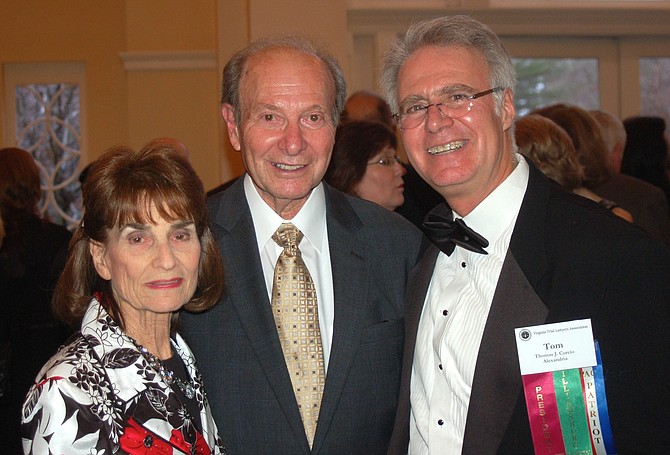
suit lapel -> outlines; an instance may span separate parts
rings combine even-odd
[[[405,336],[401,377],[401,382],[395,421],[388,453],[395,455],[406,454],[409,439],[410,393],[411,374],[419,323],[428,288],[432,277],[439,250],[424,237],[422,248],[425,252],[417,264],[410,273],[405,301]]]
[[[227,258],[225,273],[228,297],[228,301],[234,306],[243,328],[285,415],[297,439],[303,440],[305,451],[309,450],[301,418],[279,340],[263,275],[252,218],[244,193],[243,184],[244,178],[240,178],[224,194],[215,217],[215,233],[222,249],[222,255]]]
[[[356,235],[362,225],[357,215],[343,196],[326,187],[327,218],[328,234],[333,281],[334,303],[334,319],[333,336],[326,383],[312,453],[318,453],[331,424],[356,354],[363,328],[365,309],[361,306],[369,303],[368,294],[369,284],[366,278],[370,276],[368,269],[370,265],[368,247],[367,243]]]

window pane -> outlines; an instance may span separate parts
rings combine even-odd
[[[16,134],[18,147],[28,150],[34,157],[41,171],[41,179],[43,194],[40,206],[40,213],[54,223],[73,227],[81,217],[81,195],[76,171],[80,154],[80,91],[77,85],[55,83],[53,84],[29,84],[16,86]]]
[[[526,115],[530,110],[559,102],[574,104],[586,109],[595,109],[600,107],[598,69],[598,60],[593,58],[514,58],[513,62],[517,73],[518,80],[515,97],[516,108],[518,116]]]
[[[665,118],[668,131],[670,131],[670,58],[641,58],[639,63],[640,85],[640,111],[641,115],[650,116],[657,116]]]

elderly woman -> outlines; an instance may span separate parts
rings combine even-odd
[[[166,145],[144,147],[138,152],[123,148],[112,149],[94,163],[84,186],[84,218],[72,238],[68,260],[54,293],[53,304],[56,315],[70,324],[80,324],[82,330],[43,367],[25,400],[22,416],[23,446],[25,454],[53,453],[81,454],[102,453],[178,453],[217,454],[224,452],[191,351],[175,329],[179,310],[202,311],[214,305],[222,293],[222,262],[209,226],[202,183],[189,164],[177,151]]]
[[[392,211],[404,203],[404,186],[403,177],[406,173],[396,154],[397,138],[391,129],[379,122],[357,121],[352,121],[340,125],[337,129],[332,157],[325,176],[326,182],[342,191],[376,203],[385,208]]]

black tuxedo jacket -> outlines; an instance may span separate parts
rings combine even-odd
[[[521,207],[491,306],[477,360],[464,438],[463,454],[534,454],[515,344],[514,328],[523,326],[591,318],[595,337],[600,343],[611,422],[616,446],[620,454],[639,453],[670,453],[670,389],[665,383],[670,373],[670,256],[665,248],[642,232],[588,200],[564,191],[545,177],[530,163],[529,184]],[[431,244],[410,277],[406,302],[406,334],[401,391],[390,454],[406,454],[409,437],[409,400],[411,369],[420,314],[439,251]]]
[[[242,178],[228,189],[208,199],[214,234],[224,261],[226,293],[218,305],[206,313],[197,315],[182,314],[183,332],[196,357],[219,431],[229,454],[365,454],[386,453],[390,439],[399,390],[404,327],[404,298],[408,274],[417,261],[422,236],[420,231],[402,217],[376,205],[344,194],[326,185],[327,223],[334,287],[334,321],[332,345],[322,405],[312,450],[310,451],[280,345],[263,276],[251,214],[244,193]]]

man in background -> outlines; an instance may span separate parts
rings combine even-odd
[[[633,215],[634,223],[644,229],[651,235],[670,248],[670,215],[665,194],[661,189],[638,178],[621,173],[621,164],[626,142],[626,131],[622,121],[611,113],[600,110],[589,111],[598,124],[609,152],[608,163],[611,176],[607,181],[594,190],[605,199],[612,199]]]

